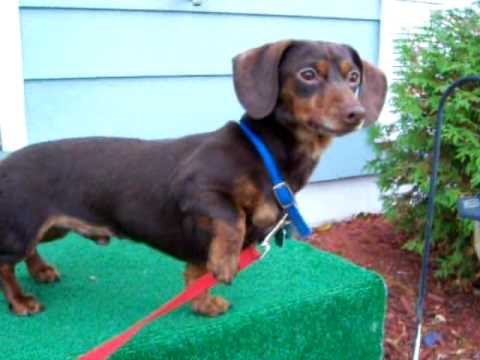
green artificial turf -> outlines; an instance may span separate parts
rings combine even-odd
[[[289,240],[284,248],[274,248],[267,257],[238,275],[231,287],[219,286],[212,292],[224,295],[233,303],[233,308],[225,315],[212,319],[196,316],[186,306],[152,323],[115,355],[113,359],[344,359],[381,359],[386,292],[383,280],[377,275],[331,254],[321,252],[306,244]],[[18,277],[24,289],[36,295],[46,307],[46,312],[27,318],[17,317],[8,312],[5,300],[0,298],[0,359],[72,359],[125,329],[179,292],[183,286],[183,264],[144,246],[126,241],[115,240],[107,247],[100,247],[76,235],[70,235],[68,239],[40,246],[40,252],[62,272],[62,282],[46,285],[36,284],[27,274],[24,265],[18,267]]]

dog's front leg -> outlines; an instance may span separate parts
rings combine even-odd
[[[217,296],[212,296],[207,290],[193,300],[191,305],[194,312],[203,315],[213,317],[221,314],[227,311],[230,306],[229,302],[221,297]],[[192,263],[187,263],[185,272],[184,273],[185,285],[188,286],[189,285],[200,277],[207,273],[208,270],[206,269],[205,265],[194,264]]]
[[[212,238],[209,250],[207,265],[203,265],[188,263],[184,275],[186,286],[203,275],[210,270],[218,280],[227,283],[231,282],[238,269],[238,260],[242,247],[245,234],[245,219],[244,215],[240,215],[235,223],[218,220],[210,220],[210,225]],[[228,301],[220,297],[211,295],[206,291],[192,301],[192,310],[197,313],[208,316],[217,316],[227,311],[230,305]]]
[[[202,243],[201,238],[208,239],[208,249],[206,262],[188,263],[184,276],[187,285],[210,270],[218,280],[225,283],[231,283],[238,269],[239,257],[243,246],[246,230],[246,217],[245,212],[223,197],[216,194],[207,194],[203,193],[200,199],[191,197],[182,208],[189,214],[188,218],[195,219],[193,238]],[[229,302],[221,298],[212,296],[207,291],[192,301],[192,309],[199,314],[210,316],[215,316],[225,312],[229,307]]]
[[[244,242],[245,232],[245,214],[237,214],[237,221],[233,223],[220,220],[213,220],[212,225],[213,235],[209,250],[207,269],[212,272],[219,281],[230,284],[238,269],[238,262],[240,253]]]

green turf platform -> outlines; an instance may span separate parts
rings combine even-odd
[[[226,315],[213,319],[196,316],[186,306],[149,325],[130,343],[112,358],[117,359],[295,359],[342,359],[377,360],[381,358],[386,291],[383,280],[377,275],[330,254],[321,252],[306,244],[290,240],[283,249],[274,248],[266,258],[240,274],[231,287],[219,286],[213,292],[225,295],[235,305]],[[100,247],[73,234],[65,240],[40,246],[40,252],[62,272],[62,281],[56,284],[38,285],[27,275],[24,266],[19,266],[18,275],[24,289],[37,295],[47,308],[45,312],[29,318],[20,318],[8,313],[4,299],[0,298],[0,359],[72,359],[128,327],[181,290],[183,267],[181,263],[139,244],[116,240],[107,247]]]

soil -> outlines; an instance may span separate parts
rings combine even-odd
[[[355,263],[379,273],[384,277],[388,287],[388,307],[385,324],[384,360],[412,359],[413,340],[415,335],[415,308],[421,259],[419,255],[401,249],[406,240],[405,236],[396,232],[393,226],[380,215],[360,215],[348,221],[324,226],[315,229],[311,242],[321,249],[341,255]],[[427,295],[421,359],[451,359],[480,360],[480,294],[470,286],[452,281],[440,281],[430,276]]]

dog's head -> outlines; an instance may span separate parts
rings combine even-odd
[[[376,121],[383,106],[387,88],[386,76],[376,67],[361,59],[357,52],[349,46],[325,42],[320,42],[285,40],[249,50],[236,56],[233,61],[235,89],[240,102],[250,117],[256,119],[265,118],[274,112],[278,119],[297,126],[319,135],[333,136],[346,134],[362,126],[367,126]]]

